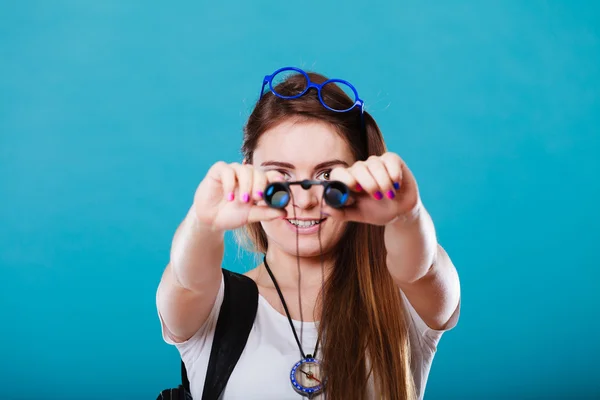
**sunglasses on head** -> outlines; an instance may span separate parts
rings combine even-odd
[[[324,107],[332,111],[339,112],[348,112],[356,107],[360,108],[361,114],[364,112],[364,101],[360,99],[356,88],[348,81],[341,79],[328,79],[320,85],[311,81],[307,72],[295,67],[285,67],[279,69],[272,74],[264,77],[260,95],[261,99],[265,92],[265,86],[267,86],[273,94],[282,99],[294,99],[302,96],[307,93],[309,89],[313,88],[317,91],[319,100]],[[281,93],[277,90],[278,84],[288,79],[291,75],[296,75],[302,78],[302,84],[292,92],[288,93]],[[344,92],[353,103],[343,105],[335,102],[334,100],[323,95],[327,91],[330,86],[336,86]]]
[[[333,208],[342,208],[347,204],[350,196],[350,190],[343,182],[336,181],[302,180],[304,181],[282,182],[274,182],[268,185],[264,192],[264,199],[269,207],[281,209],[285,208],[289,203],[291,196],[290,185],[300,185],[304,190],[308,190],[314,185],[319,185],[324,187],[323,197],[326,203]]]

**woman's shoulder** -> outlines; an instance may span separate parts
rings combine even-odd
[[[247,277],[251,279],[256,283],[257,282],[259,269],[258,267],[253,267],[255,268],[240,274]]]
[[[409,332],[414,346],[416,341],[420,344],[423,351],[435,353],[438,344],[444,334],[449,331],[452,330],[457,323],[460,313],[460,302],[448,324],[442,329],[434,329],[428,326],[424,320],[420,316],[410,302],[408,298],[400,288],[401,296],[407,322],[409,326]]]

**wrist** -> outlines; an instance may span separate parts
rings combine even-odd
[[[194,204],[191,209],[188,215],[189,219],[189,227],[193,232],[198,233],[213,233],[219,235],[224,236],[225,231],[217,228],[214,224],[206,222],[198,216],[197,211],[195,204]]]
[[[409,226],[414,224],[419,221],[423,213],[424,209],[422,202],[419,200],[415,206],[409,210],[399,214],[387,224],[392,225],[393,224],[399,226]]]

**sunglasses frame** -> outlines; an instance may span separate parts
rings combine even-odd
[[[354,86],[349,82],[345,80],[336,78],[334,79],[329,79],[321,84],[318,84],[311,81],[307,73],[298,67],[282,67],[270,75],[266,75],[264,78],[260,94],[260,99],[264,94],[264,89],[267,84],[271,92],[278,97],[285,99],[293,99],[301,97],[305,94],[312,88],[316,89],[318,93],[318,97],[323,107],[335,112],[347,112],[359,106],[361,113],[361,117],[364,112],[364,101],[359,98],[358,92]],[[283,71],[293,71],[304,76],[306,80],[307,84],[306,88],[299,94],[291,96],[285,96],[278,93],[274,90],[273,83],[273,78]],[[354,104],[349,107],[349,108],[341,110],[335,109],[327,105],[322,96],[322,89],[325,85],[339,83],[350,88],[354,95]]]

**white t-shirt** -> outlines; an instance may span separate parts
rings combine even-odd
[[[222,400],[242,399],[249,400],[297,400],[302,398],[292,387],[290,380],[291,368],[301,359],[298,347],[287,318],[272,307],[268,301],[259,294],[259,299],[256,318],[244,350],[230,377],[221,397]],[[175,343],[169,336],[161,316],[162,335],[165,342],[176,346],[186,366],[192,397],[201,400],[216,325],[224,294],[224,284],[223,279],[215,303],[207,320],[194,336],[182,343]],[[412,354],[412,372],[419,399],[422,399],[428,376],[438,343],[444,331],[430,329],[419,316],[408,301],[405,295],[401,292],[405,304],[410,316],[409,337]],[[302,344],[305,354],[313,353],[317,338],[317,325],[313,322],[304,322],[302,330]],[[460,307],[458,307],[445,331],[453,328],[457,321]],[[293,320],[299,339],[302,322]]]

